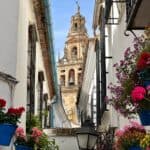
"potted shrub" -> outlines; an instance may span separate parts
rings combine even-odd
[[[5,110],[6,102],[4,99],[0,99],[0,145],[8,146],[10,143],[12,137],[15,132],[15,131],[17,127],[17,123],[18,123],[21,116],[25,109],[23,107],[15,108],[9,108],[8,111]]]
[[[116,141],[114,146],[115,148],[115,150],[142,150],[142,148],[140,146],[140,140],[143,139],[146,134],[146,132],[144,128],[144,127],[139,124],[135,122],[131,122],[131,124],[126,126],[122,129],[116,130],[115,134],[116,138]]]

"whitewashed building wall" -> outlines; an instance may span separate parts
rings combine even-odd
[[[5,1],[1,1],[0,8],[0,17],[1,21],[0,28],[0,53],[1,51],[0,60],[0,72],[10,75],[15,78],[18,82],[15,87],[15,90],[11,89],[7,81],[1,80],[1,76],[0,79],[0,98],[4,98],[7,102],[8,107],[12,106],[15,107],[23,106],[26,110],[27,98],[27,65],[28,43],[28,28],[30,24],[34,24],[36,25],[35,15],[33,9],[32,1],[30,0],[12,0],[14,1],[7,0],[3,0]],[[38,75],[38,71],[43,71],[44,73],[45,74],[45,69],[44,67],[40,44],[38,38],[36,45],[36,60],[35,87],[35,99],[37,99],[38,91],[37,87]],[[45,75],[44,88],[44,93],[48,93],[49,94],[46,75]],[[21,126],[25,127],[26,117],[26,113],[23,113],[23,115],[21,119]],[[10,147],[6,147],[0,146],[0,150],[9,150],[12,148],[12,144]],[[36,100],[35,107],[35,112],[37,115],[37,111],[38,103]],[[38,36],[38,31],[37,34]]]
[[[107,60],[106,65],[107,71],[109,72],[107,75],[107,87],[110,82],[114,83],[116,82],[115,69],[113,66],[115,63],[120,62],[121,58],[122,60],[124,55],[125,50],[129,47],[133,48],[133,42],[134,38],[135,38],[131,32],[127,31],[127,34],[129,34],[129,36],[125,36],[126,26],[126,17],[125,4],[121,4],[119,5],[123,5],[121,12],[119,16],[119,24],[117,25],[107,25],[106,28],[107,33],[105,33],[109,36],[106,39],[106,55],[108,56],[112,56],[112,59]],[[121,127],[128,123],[129,120],[128,119],[123,117],[118,113],[111,107],[110,108],[110,125],[113,126]],[[137,37],[139,37],[143,32],[144,31],[134,31]],[[107,90],[108,97],[110,95],[109,90]]]

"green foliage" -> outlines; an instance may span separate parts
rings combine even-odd
[[[48,116],[48,110],[43,110],[42,115],[44,116]]]
[[[27,133],[30,133],[33,127],[36,127],[41,128],[40,123],[39,117],[32,114],[30,119],[30,115],[31,114],[27,113],[26,125],[26,129]]]
[[[40,137],[39,142],[37,146],[38,148],[36,149],[41,150],[59,150],[58,144],[57,146],[54,139],[51,141],[49,140],[47,135],[44,133],[42,133],[44,134]]]
[[[5,110],[2,108],[0,108],[0,123],[4,123],[5,121],[5,113],[3,111]]]
[[[32,139],[30,134],[31,134],[33,126],[34,127],[39,127],[37,128],[41,129],[41,125],[39,124],[41,124],[39,118],[39,116],[36,116],[32,115],[31,114],[31,119],[29,114],[28,113],[27,115],[26,126],[26,130],[28,135],[28,139],[29,139],[27,143],[25,144],[31,147],[34,147],[34,150],[59,150],[59,148],[57,144],[56,145],[55,140],[49,140],[48,136],[44,133],[42,135],[39,139],[38,143],[33,145],[34,141]],[[45,113],[44,111],[45,115],[47,114],[46,110]]]
[[[17,122],[20,123],[20,121],[18,117],[14,115],[11,115],[7,114],[5,118],[6,121],[5,122],[12,124],[14,124],[14,126]]]

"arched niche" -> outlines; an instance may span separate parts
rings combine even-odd
[[[75,73],[74,69],[70,69],[69,72],[69,81],[68,79],[69,82],[70,87],[71,85],[75,85]]]

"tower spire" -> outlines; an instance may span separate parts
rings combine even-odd
[[[76,0],[77,9],[77,13],[80,13],[80,8],[78,0]]]

